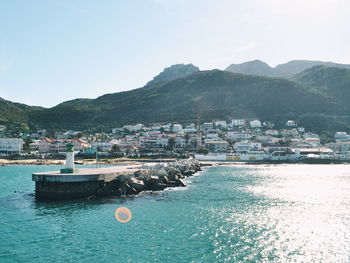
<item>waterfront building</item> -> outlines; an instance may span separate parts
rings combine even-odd
[[[23,139],[19,138],[0,138],[0,153],[7,154],[18,154],[22,152],[24,142]]]
[[[346,141],[342,142],[343,141],[339,141],[334,143],[329,143],[325,145],[326,147],[331,149],[335,152],[342,153],[350,151],[350,142]]]
[[[92,142],[91,145],[91,149],[95,150],[94,151],[107,152],[111,151],[113,144],[110,142],[101,142],[95,141],[97,142]]]
[[[233,147],[235,150],[235,151],[240,153],[241,152],[259,151],[262,150],[262,144],[259,142],[246,141],[242,141],[234,144]]]
[[[222,141],[214,140],[212,141],[206,141],[205,146],[210,152],[218,153],[219,152],[227,152],[228,147],[228,143],[226,141]]]

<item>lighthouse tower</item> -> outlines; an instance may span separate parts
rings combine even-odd
[[[74,145],[73,145],[69,143],[66,147],[66,164],[64,169],[61,169],[61,173],[70,173],[79,172],[77,171],[79,170],[75,169],[74,162]]]

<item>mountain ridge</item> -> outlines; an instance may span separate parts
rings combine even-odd
[[[350,130],[350,108],[348,104],[350,97],[350,69],[334,68],[323,66],[316,66],[299,73],[290,79],[241,74],[218,70],[196,71],[185,76],[181,75],[171,80],[156,82],[134,90],[105,94],[95,99],[76,99],[63,102],[51,108],[34,107],[8,102],[0,104],[0,116],[7,115],[0,122],[5,123],[11,121],[20,123],[27,122],[33,127],[54,129],[105,130],[126,124],[142,122],[146,123],[175,121],[180,122],[209,121],[213,119],[248,118],[258,118],[262,120],[273,121],[278,125],[283,125],[287,119],[295,119],[302,125],[311,130]]]
[[[321,65],[329,67],[333,67],[344,68],[350,69],[350,64],[344,64],[329,62],[318,61],[306,60],[293,60],[286,63],[280,64],[275,67],[271,67],[266,63],[260,60],[254,60],[236,64],[231,64],[224,70],[236,73],[255,75],[273,77],[291,78],[295,75],[303,71],[311,68],[315,66]]]

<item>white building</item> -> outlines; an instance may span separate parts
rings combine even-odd
[[[219,139],[219,134],[217,133],[207,133],[206,136],[206,138],[211,139]]]
[[[271,136],[278,136],[279,135],[279,131],[275,129],[268,129],[270,130],[266,130],[265,133],[266,135]]]
[[[172,130],[172,131],[176,133],[184,131],[183,130],[183,126],[180,124],[174,124]]]
[[[336,142],[345,142],[350,140],[350,136],[345,132],[336,132],[334,138]]]
[[[124,130],[131,132],[141,131],[144,126],[143,124],[137,124],[133,125],[125,125],[121,128]]]
[[[243,119],[233,119],[232,122],[232,126],[244,126],[245,124],[245,120]]]
[[[326,148],[327,147],[331,149],[335,152],[346,152],[350,151],[350,142],[338,142],[334,143],[330,143],[326,144]]]
[[[242,141],[234,144],[234,146],[233,146],[236,152],[245,152],[254,151],[258,151],[262,149],[262,147],[261,143],[257,142],[246,141]]]
[[[261,121],[257,120],[252,120],[254,121],[250,121],[250,127],[253,128],[261,128],[262,126]]]
[[[216,128],[226,128],[227,126],[227,125],[226,121],[219,120],[221,121],[215,121],[215,124]]]
[[[234,141],[249,140],[252,136],[251,134],[243,132],[238,132],[230,131],[228,132],[227,133],[227,138]]]
[[[201,126],[201,130],[205,130],[212,129],[214,126],[214,124],[210,122],[205,122],[207,123],[203,123]]]
[[[23,148],[23,143],[24,145],[23,139],[19,138],[0,138],[0,153],[11,154],[19,154]]]
[[[293,120],[289,120],[286,122],[286,126],[289,127],[296,127],[297,126],[295,121]]]
[[[92,142],[91,144],[91,148],[95,150],[95,151],[99,150],[97,151],[103,152],[107,152],[111,151],[113,144],[110,142]]]
[[[226,141],[222,141],[216,140],[217,141],[212,140],[214,141],[208,141],[205,143],[205,147],[211,152],[226,152],[228,148],[228,143]]]

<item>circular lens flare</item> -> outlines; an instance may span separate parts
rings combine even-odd
[[[132,217],[132,213],[131,212],[128,208],[124,207],[119,207],[115,212],[115,216],[116,220],[122,223],[126,223],[130,221]]]

